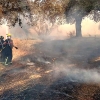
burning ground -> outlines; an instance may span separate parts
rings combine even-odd
[[[22,40],[16,39],[14,40],[15,44],[19,49],[17,50],[13,49],[14,58],[13,60],[13,64],[10,66],[6,66],[0,65],[0,100],[100,100],[100,70],[100,42],[100,38],[95,38],[89,37],[91,38],[75,38],[63,40]]]

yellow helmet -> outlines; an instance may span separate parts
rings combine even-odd
[[[5,35],[10,36],[12,35],[9,33]]]

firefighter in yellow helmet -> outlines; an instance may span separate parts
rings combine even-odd
[[[4,56],[5,62],[5,63],[3,64],[8,65],[12,63],[12,58],[13,56],[12,51],[13,47],[15,47],[17,50],[18,48],[14,46],[14,44],[13,45],[13,40],[11,38],[11,34],[7,34],[7,38],[4,43],[5,49],[4,48],[5,54],[5,58]]]

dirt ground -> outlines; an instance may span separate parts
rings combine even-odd
[[[29,40],[14,39],[14,44],[20,49],[16,50],[14,47],[13,49],[13,64],[8,66],[4,66],[0,63],[0,100],[100,100],[100,64],[100,38],[94,38],[91,37],[87,38],[74,38],[62,40],[37,40],[33,39]]]

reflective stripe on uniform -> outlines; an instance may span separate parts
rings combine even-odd
[[[7,64],[8,58],[8,56],[5,60],[5,64]]]

